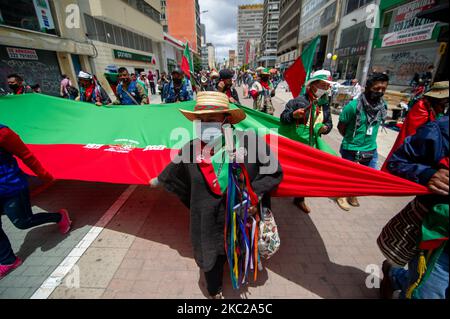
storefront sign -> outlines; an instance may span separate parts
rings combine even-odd
[[[382,43],[382,47],[386,47],[396,45],[410,43],[420,41],[428,40],[432,38],[432,34],[435,27],[437,23],[428,23],[430,24],[421,25],[396,32],[389,33],[384,36]]]
[[[40,25],[41,29],[55,29],[54,24],[49,5],[48,0],[33,0],[33,2],[38,20]]]
[[[367,43],[362,43],[356,45],[342,48],[336,49],[335,53],[340,57],[342,57],[354,55],[364,55],[366,52],[367,47]]]
[[[404,5],[398,7],[394,12],[393,28],[391,32],[395,32],[407,29],[424,23],[424,21],[419,21],[424,19],[420,19],[416,18],[417,14],[425,10],[432,8],[435,3],[435,0],[416,0]]]
[[[376,49],[372,58],[372,70],[378,72],[388,72],[390,79],[390,85],[408,86],[415,73],[420,73],[426,71],[429,65],[435,64],[438,48],[438,43],[425,46],[421,44],[410,45],[400,48],[396,48]]]
[[[128,60],[139,61],[150,63],[152,63],[154,59],[153,60],[152,55],[143,55],[125,51],[119,50],[115,50],[114,48],[113,53],[115,58],[120,59]]]
[[[32,60],[38,60],[38,57],[36,51],[31,49],[27,49],[15,48],[8,47],[6,48],[9,58],[13,59]]]

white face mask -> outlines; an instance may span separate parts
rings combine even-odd
[[[208,143],[222,136],[222,123],[218,122],[201,122],[197,125],[200,125],[200,130],[196,130],[201,132],[200,138],[203,142]]]
[[[316,93],[314,95],[318,98],[322,97],[323,95],[328,94],[329,91],[328,90],[318,89],[317,89]]]

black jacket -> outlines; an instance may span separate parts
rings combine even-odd
[[[309,118],[310,114],[310,109],[307,109],[311,103],[306,95],[301,95],[296,98],[291,100],[286,104],[285,109],[281,114],[280,119],[283,124],[292,124],[296,123],[296,119],[294,119],[293,114],[296,110],[301,109],[306,109],[305,118]],[[326,104],[322,104],[323,116],[323,124],[327,126],[328,130],[323,134],[328,134],[332,129],[333,125],[332,120],[330,108],[328,103],[324,103]]]
[[[233,87],[229,89],[231,92],[231,97],[238,103],[236,104],[241,104],[239,98],[238,94],[235,88]],[[207,90],[210,91],[214,91],[218,92],[219,91],[217,85],[218,87],[218,83],[213,86],[209,86]]]

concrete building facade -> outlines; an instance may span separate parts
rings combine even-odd
[[[228,66],[231,70],[232,69],[238,66],[237,64],[237,60],[236,51],[234,50],[229,50],[228,59]]]
[[[31,0],[24,0],[19,3],[12,1],[0,1],[1,22],[0,27],[0,88],[8,91],[6,75],[16,73],[22,76],[29,85],[39,84],[43,92],[47,94],[58,96],[61,77],[61,74],[66,74],[74,81],[78,69],[82,68],[88,71],[92,71],[89,59],[94,57],[96,53],[95,47],[87,40],[83,29],[74,25],[66,23],[66,7],[74,2],[68,0],[52,1],[45,0],[38,2]]]
[[[315,37],[320,36],[320,40],[314,60],[313,67],[315,69],[323,67],[326,61],[326,54],[334,51],[334,48],[336,36],[336,31],[339,24],[342,4],[341,6],[342,1],[336,0],[305,0],[301,2],[300,21],[298,37],[299,55]]]
[[[253,42],[251,40],[261,41],[263,22],[264,4],[256,4],[254,5],[243,5],[238,7],[237,27],[238,35],[238,64],[242,65],[245,64],[245,56],[248,52],[247,47],[247,43]]]
[[[280,15],[280,0],[264,0],[263,26],[263,30],[261,42],[261,55],[259,58],[259,62],[261,66],[268,67],[274,67],[277,61],[277,50],[278,34],[278,30]]]
[[[216,61],[215,48],[213,44],[211,43],[207,43],[208,59],[208,66],[210,70],[215,69],[216,67]]]
[[[335,63],[328,59],[325,64],[326,67],[332,69],[338,78],[343,80],[356,78],[361,81],[366,51],[369,45],[370,29],[367,25],[368,18],[372,12],[369,6],[375,2],[372,0],[344,0],[342,3],[342,13],[336,34],[335,51],[332,53],[338,56],[337,62]]]
[[[39,83],[44,93],[55,95],[59,94],[60,73],[68,74],[75,86],[77,73],[82,70],[96,74],[100,82],[108,92],[113,94],[104,76],[105,68],[111,65],[127,67],[130,73],[145,71],[160,71],[164,63],[162,47],[164,40],[160,18],[160,0],[52,0],[35,1],[29,0],[30,6],[7,5],[0,7],[5,23],[0,28],[1,45],[0,52],[3,70],[22,73],[30,84]],[[29,24],[18,25],[14,18],[19,15],[20,21],[35,21]],[[37,4],[48,6],[47,12],[33,7]],[[34,11],[34,17],[27,18],[32,15],[31,7]],[[13,14],[8,14],[10,10],[15,10]],[[45,17],[38,17],[46,12]],[[42,20],[45,24],[38,23]]]
[[[166,71],[169,74],[177,67],[179,66],[181,61],[184,49],[184,43],[164,32],[164,39],[163,54],[164,58],[162,70]]]
[[[298,38],[300,19],[301,1],[295,0],[280,0],[280,15],[278,33],[277,58],[276,66],[281,68],[283,70],[292,64],[298,56]]]

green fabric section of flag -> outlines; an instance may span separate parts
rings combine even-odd
[[[92,104],[80,102],[39,94],[27,94],[22,95],[0,97],[0,123],[8,126],[21,136],[27,144],[49,145],[54,144],[73,144],[84,145],[91,144],[114,145],[129,141],[137,148],[143,148],[150,145],[178,149],[191,140],[196,137],[194,123],[186,119],[178,109],[194,110],[195,101],[170,104],[137,106],[110,106],[98,107]],[[275,135],[279,134],[288,138],[303,142],[295,130],[295,126],[281,124],[279,118],[239,105],[246,113],[246,119],[234,127],[239,130],[252,130],[260,136],[264,136],[270,133]],[[239,107],[231,104],[233,108]]]
[[[190,43],[186,42],[185,47],[183,54],[182,63],[182,68],[185,73],[190,75],[191,74],[189,73],[194,71],[194,65],[191,57],[191,53],[189,48],[189,44]]]
[[[302,51],[301,59],[305,70],[306,75],[305,84],[310,78],[310,76],[313,64],[315,54],[316,54],[317,47],[320,42],[320,36],[317,36],[317,37],[313,39],[311,43]],[[302,90],[301,94],[305,94],[306,90],[306,85],[304,85],[302,89]]]
[[[221,189],[222,193],[224,193],[228,186],[229,168],[231,162],[229,156],[226,152],[224,147],[223,147],[225,143],[224,138],[220,138],[220,142],[222,146],[219,151],[214,154],[211,159],[211,164],[213,165],[214,171]],[[234,148],[239,150],[239,140],[234,137]]]

